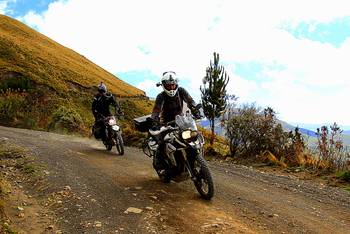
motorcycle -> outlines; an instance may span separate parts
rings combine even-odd
[[[152,121],[149,116],[134,119],[136,128],[141,131],[148,129],[149,136],[145,140],[143,146],[143,150],[146,155],[152,158],[153,156],[153,167],[162,181],[169,182],[172,180],[176,182],[180,182],[190,178],[193,182],[197,190],[203,199],[210,200],[214,194],[214,185],[210,170],[203,154],[204,138],[197,128],[196,123],[192,115],[188,112],[184,115],[177,115],[174,121],[168,123],[158,129],[153,130],[150,126]],[[162,154],[164,158],[164,167],[158,167],[156,163],[156,154]]]
[[[123,139],[121,133],[121,129],[119,125],[117,125],[116,117],[114,116],[108,116],[106,117],[102,115],[100,115],[102,123],[100,124],[104,124],[105,133],[101,132],[103,131],[102,127],[95,124],[94,123],[92,131],[96,139],[102,139],[102,134],[105,134],[107,137],[105,141],[103,141],[104,144],[107,150],[110,151],[112,150],[113,146],[116,146],[117,151],[119,155],[124,155],[124,146]]]

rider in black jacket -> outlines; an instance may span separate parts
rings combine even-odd
[[[175,72],[164,72],[162,77],[161,84],[163,88],[163,92],[162,92],[157,96],[151,117],[155,121],[161,123],[166,123],[175,119],[175,116],[181,114],[183,110],[184,101],[195,116],[200,113],[196,109],[196,104],[193,99],[185,89],[181,87],[178,87],[178,80]]]
[[[184,88],[178,86],[178,79],[175,72],[169,71],[168,72],[164,72],[161,81],[161,86],[163,87],[163,91],[157,96],[151,117],[154,123],[154,127],[159,126],[159,124],[166,123],[175,120],[175,116],[183,113],[183,106],[185,102],[192,113],[197,119],[201,117],[198,109],[196,108],[197,106],[193,99],[189,94]],[[157,153],[155,163],[157,168],[161,168],[163,165],[163,158],[162,154],[163,144],[161,143]]]
[[[101,128],[102,137],[102,141],[105,141],[107,137],[106,130],[104,122],[104,117],[106,117],[112,115],[110,111],[110,105],[112,105],[115,109],[116,114],[122,115],[123,114],[118,103],[115,98],[112,94],[107,92],[107,88],[105,84],[102,81],[98,86],[98,92],[95,96],[92,103],[92,111],[95,118],[95,126]]]

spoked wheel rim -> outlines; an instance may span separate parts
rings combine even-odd
[[[207,165],[202,157],[198,157],[194,162],[194,163],[193,167],[196,179],[195,184],[196,190],[200,193],[201,197],[207,200],[209,200],[213,197],[214,193],[214,187],[212,178],[209,169]]]
[[[197,181],[198,186],[199,188],[203,193],[204,194],[208,194],[209,192],[209,186],[208,181],[204,178],[201,170],[201,166],[199,162],[196,160],[194,163],[194,168],[196,172],[198,180]]]
[[[209,192],[209,185],[207,181],[208,180],[203,179],[205,178],[200,178],[199,182],[199,186],[200,188],[204,194],[208,194]]]

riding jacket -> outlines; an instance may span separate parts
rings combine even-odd
[[[186,103],[189,109],[193,112],[195,112],[196,103],[195,103],[193,99],[185,89],[179,86],[178,91],[174,97],[171,97],[164,92],[164,91],[159,94],[158,95],[155,102],[151,117],[154,121],[165,123],[174,120],[176,115],[178,115],[182,114],[184,102]]]
[[[103,117],[110,116],[111,114],[109,107],[111,105],[114,107],[116,112],[120,112],[120,107],[118,103],[113,95],[109,93],[105,93],[101,94],[102,93],[97,93],[94,98],[92,104],[92,111],[95,118],[98,118],[98,114],[105,116]]]

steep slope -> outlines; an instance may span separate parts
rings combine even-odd
[[[122,81],[77,53],[61,45],[21,23],[6,16],[0,15],[0,61],[1,75],[3,77],[14,71],[32,79],[30,80],[36,84],[48,85],[47,86],[58,92],[65,92],[70,90],[72,85],[77,85],[86,88],[90,88],[96,85],[96,81],[104,80],[112,92],[119,95],[127,96],[144,95],[144,92]]]
[[[110,91],[118,97],[124,107],[132,107],[132,112],[125,111],[128,119],[149,111],[151,104],[143,91],[129,85],[74,51],[59,44],[47,37],[39,33],[20,22],[0,14],[0,123],[6,125],[40,129],[48,129],[63,128],[68,131],[87,132],[93,118],[90,112],[91,99],[96,90],[96,86],[101,80],[106,83]]]

